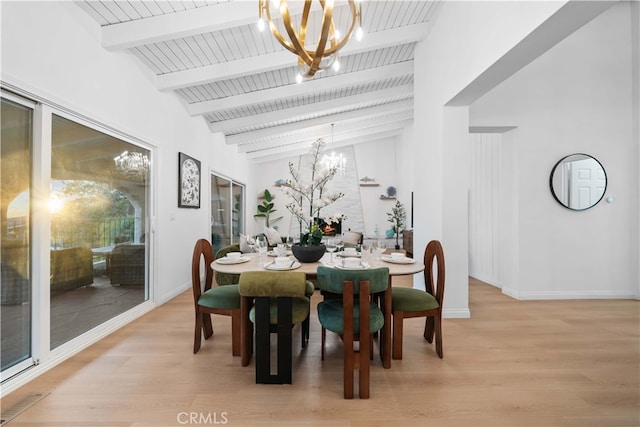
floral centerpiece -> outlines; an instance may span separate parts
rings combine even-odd
[[[303,247],[320,246],[323,234],[314,218],[321,218],[320,211],[345,195],[340,192],[329,192],[325,188],[328,183],[338,172],[337,168],[324,168],[320,166],[320,156],[325,145],[325,141],[321,138],[312,143],[310,164],[311,172],[310,180],[306,181],[295,167],[293,163],[289,162],[289,170],[292,178],[287,180],[282,186],[284,194],[292,198],[286,207],[296,218],[300,225],[300,240],[297,246]]]

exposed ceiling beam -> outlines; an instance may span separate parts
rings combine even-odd
[[[372,128],[387,130],[387,126],[396,127],[401,127],[400,123],[408,120],[412,120],[412,115],[406,112],[386,116],[375,121],[363,121],[341,125],[335,128],[332,136],[330,126],[305,127],[304,131],[266,140],[245,143],[238,146],[238,152],[250,152],[269,148],[277,146],[294,144],[303,141],[312,141],[322,137],[328,142],[332,141],[335,143],[345,140],[353,139],[355,135],[370,132]]]
[[[226,137],[226,144],[239,144],[256,140],[272,138],[278,135],[300,131],[301,128],[321,126],[338,122],[344,122],[352,120],[365,120],[372,117],[403,111],[407,111],[412,115],[413,105],[412,99],[402,101],[341,113],[332,114],[318,118],[303,120],[293,123],[247,132],[230,135]]]
[[[235,26],[248,25],[257,22],[258,11],[257,2],[241,1],[233,1],[210,6],[202,7],[115,24],[102,27],[102,46],[111,51],[128,49],[133,47],[191,36],[202,33],[224,30]]]
[[[277,121],[287,118],[297,117],[312,114],[317,115],[325,111],[329,112],[359,104],[364,104],[384,101],[385,99],[396,100],[413,96],[413,84],[381,90],[369,92],[362,94],[295,107],[229,120],[222,121],[208,124],[211,132],[229,132],[235,130]]]
[[[219,80],[224,80],[252,74],[257,74],[296,65],[295,57],[292,53],[283,50],[275,53],[226,62],[221,64],[215,64],[156,76],[156,87],[161,90],[174,90],[190,86],[204,84]],[[428,23],[421,23],[368,34],[359,42],[349,42],[340,52],[341,56],[410,43],[422,40],[428,34]]]
[[[327,92],[373,81],[378,81],[413,74],[413,61],[407,61],[400,63],[392,64],[371,69],[304,82],[300,84],[294,84],[267,89],[219,99],[189,104],[186,106],[190,115],[195,116],[217,111],[238,108],[245,106],[271,102],[278,99],[308,95],[319,92]]]
[[[246,154],[246,158],[260,163],[285,158],[300,156],[309,153],[310,145],[308,141],[289,146],[280,147],[269,150],[255,152]],[[355,145],[367,142],[373,142],[379,140],[391,138],[402,134],[403,129],[396,129],[383,132],[370,134],[355,138],[347,142],[341,144],[340,146],[346,146]]]

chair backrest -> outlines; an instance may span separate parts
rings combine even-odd
[[[354,247],[359,244],[363,244],[363,233],[359,232],[349,231],[347,231],[343,233],[342,238],[343,242],[346,247]]]
[[[197,305],[199,299],[203,292],[205,292],[211,288],[213,279],[213,271],[211,265],[214,259],[212,247],[209,241],[205,239],[200,239],[195,243],[192,259],[192,286],[195,304]],[[205,284],[204,289],[202,288],[201,275],[201,263],[204,258]]]
[[[445,282],[445,262],[443,249],[441,243],[436,240],[432,240],[427,245],[425,249],[423,262],[425,266],[424,275],[426,291],[435,297],[440,307],[442,307],[444,294]],[[435,283],[434,280],[434,257],[435,259],[435,264],[437,276]],[[434,290],[434,282],[435,284],[435,293]]]
[[[232,284],[237,284],[239,279],[239,275],[237,274],[222,273],[216,271],[214,274],[215,279],[218,286],[222,286]],[[240,244],[232,244],[221,248],[215,253],[215,260],[226,256],[230,252],[240,252]]]
[[[306,276],[304,272],[294,271],[266,272],[267,271],[247,271],[240,274],[239,287],[239,293],[244,296],[257,297],[304,297],[306,288]]]
[[[336,294],[342,294],[344,287],[343,285],[345,281],[354,281],[354,294],[359,294],[359,281],[370,281],[370,293],[376,293],[381,292],[387,289],[389,280],[389,269],[386,267],[362,270],[341,270],[323,266],[317,267],[318,286],[320,290]]]

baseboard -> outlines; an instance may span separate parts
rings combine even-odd
[[[466,309],[443,309],[442,314],[443,318],[470,318],[471,316],[470,310],[468,308]]]
[[[167,302],[181,294],[192,287],[191,281],[187,283],[183,283],[180,287],[171,289],[170,291],[165,293],[159,297],[156,301],[156,303],[158,306],[163,304]]]
[[[550,300],[583,299],[638,299],[638,296],[631,292],[593,291],[556,291],[522,292],[508,288],[503,288],[502,293],[515,299],[522,300]]]
[[[495,279],[490,277],[486,277],[480,274],[470,274],[469,277],[471,277],[477,280],[482,282],[500,289],[502,289],[502,285],[496,280]]]

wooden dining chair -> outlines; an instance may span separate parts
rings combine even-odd
[[[242,297],[249,297],[254,299],[254,304],[249,313],[249,317],[255,326],[256,383],[265,384],[292,384],[292,329],[294,325],[301,324],[302,347],[305,348],[308,339],[310,300],[306,295],[308,289],[311,284],[307,283],[305,273],[292,271],[269,272],[265,271],[250,271],[241,273],[239,283],[239,292]],[[277,373],[271,373],[271,333],[277,334]]]
[[[321,291],[328,295],[339,295],[339,298],[327,298],[317,305],[318,318],[322,326],[322,357],[324,361],[324,353],[326,329],[336,333],[341,337],[343,342],[344,399],[352,399],[354,395],[354,369],[359,370],[359,396],[362,400],[370,397],[370,363],[372,347],[372,334],[380,330],[384,323],[384,317],[380,307],[371,300],[371,294],[382,292],[388,287],[389,279],[389,271],[387,267],[363,270],[339,270],[332,268],[321,266],[317,268],[318,285]],[[354,344],[359,341],[358,351]]]
[[[402,359],[403,335],[403,322],[404,318],[426,317],[423,336],[429,343],[433,342],[434,334],[436,341],[436,351],[439,357],[443,359],[442,328],[442,308],[445,286],[445,264],[443,248],[440,242],[432,239],[425,248],[423,261],[425,266],[424,274],[426,291],[414,288],[392,287],[393,342],[392,347],[392,359]],[[434,288],[434,257],[437,270],[437,276]]]
[[[201,346],[202,334],[204,330],[204,339],[210,338],[214,334],[211,318],[211,314],[231,316],[232,328],[232,356],[240,356],[240,296],[237,284],[212,287],[213,279],[213,272],[211,264],[214,260],[212,247],[209,241],[205,239],[199,239],[195,245],[192,260],[192,283],[195,311],[195,329],[193,354],[197,353]],[[205,276],[204,287],[202,285],[201,275],[202,267],[204,267]],[[200,265],[204,260],[204,266]]]

